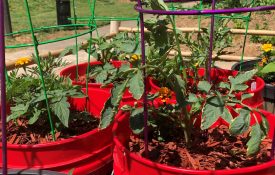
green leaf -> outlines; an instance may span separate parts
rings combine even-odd
[[[193,113],[193,114],[201,110],[201,107],[202,105],[200,101],[196,101],[198,102],[193,103],[191,109],[191,113]]]
[[[125,105],[120,108],[122,111],[129,111],[133,109],[133,107],[129,105]]]
[[[250,98],[254,96],[254,93],[245,93],[247,94],[242,94],[241,99],[242,102],[244,100]]]
[[[165,4],[163,0],[154,0],[150,1],[151,5],[150,3],[152,9],[155,10],[169,10],[169,9],[166,4]]]
[[[68,127],[69,123],[69,116],[70,112],[69,108],[70,106],[69,102],[68,102],[66,97],[63,97],[60,101],[52,104],[50,104],[51,108],[56,116],[58,117],[61,122],[64,126]]]
[[[260,71],[260,73],[265,74],[266,74],[270,73],[275,72],[275,62],[272,62],[268,64]]]
[[[7,122],[11,120],[13,120],[17,118],[22,116],[23,115],[27,113],[29,107],[29,103],[25,104],[27,105],[21,104],[19,104],[14,107],[11,107],[11,114],[8,116],[7,121]]]
[[[97,83],[105,83],[103,82],[107,79],[108,73],[106,70],[102,70],[99,74],[96,75],[96,79],[95,77]]]
[[[107,63],[104,64],[103,69],[104,70],[109,70],[116,69],[113,65],[107,62]]]
[[[230,84],[225,82],[221,82],[220,84],[219,82],[219,88],[231,89],[230,88]]]
[[[252,70],[250,71],[245,72],[243,73],[239,73],[236,77],[232,78],[234,77],[229,77],[229,79],[232,85],[242,84],[251,79],[252,79],[252,78],[255,74],[257,71],[258,70]]]
[[[233,86],[233,90],[236,91],[242,91],[246,90],[249,86],[245,84],[234,84],[236,85],[231,85]]]
[[[231,102],[233,103],[229,102],[225,103],[227,104],[225,105],[234,107],[236,104],[237,103]]]
[[[176,95],[176,99],[179,105],[182,107],[186,105],[185,96],[185,83],[182,79],[181,76],[175,74],[174,77],[175,81],[174,83],[174,87]]]
[[[198,90],[203,91],[207,93],[208,93],[211,88],[211,84],[207,81],[200,81],[198,84]]]
[[[250,125],[250,121],[251,119],[250,114],[250,110],[246,108],[242,108],[240,111],[239,116],[235,118],[231,124],[230,125],[229,130],[232,135],[237,135],[242,134],[246,131],[247,131]]]
[[[218,118],[225,114],[226,109],[225,106],[224,102],[222,98],[217,96],[215,96],[207,99],[205,106],[203,108],[202,118],[201,127],[202,130],[208,129],[210,127],[218,120]]]
[[[113,121],[115,116],[118,111],[118,107],[122,98],[123,94],[124,91],[126,87],[127,81],[126,81],[121,84],[115,84],[114,88],[111,91],[111,96],[106,102],[102,111],[101,110],[101,115],[100,128],[103,129],[108,127]]]
[[[122,98],[124,92],[126,88],[127,82],[127,81],[122,82],[124,83],[118,84],[119,83],[114,84],[114,86],[111,91],[111,104],[114,106],[118,106]]]
[[[101,43],[99,46],[99,50],[106,50],[112,48],[112,44],[105,42]]]
[[[194,103],[199,101],[198,97],[194,94],[193,93],[189,93],[188,100],[187,101],[191,103]]]
[[[37,110],[35,107],[33,115],[31,116],[28,122],[28,124],[32,125],[33,124],[39,119],[41,112],[41,110]]]
[[[68,173],[68,175],[73,175],[73,173],[75,169],[74,167],[73,169],[71,169]]]
[[[111,102],[111,96],[106,102],[103,109],[101,113],[101,118],[99,127],[102,129],[104,129],[108,127],[114,120],[114,119],[116,112],[112,109],[114,108]]]
[[[230,99],[231,103],[235,103],[236,104],[241,103],[241,100],[239,100],[235,97],[233,97],[232,99],[231,97],[231,101]],[[229,103],[228,102],[228,104],[229,104]]]
[[[257,122],[252,128],[250,134],[250,138],[246,145],[247,145],[248,149],[247,147],[247,155],[249,156],[257,154],[260,148],[261,141],[264,137],[264,135],[261,129],[259,124]]]
[[[157,92],[153,94],[148,93],[147,95],[147,99],[148,101],[152,101],[158,97],[159,96],[159,92]]]
[[[119,72],[124,72],[130,69],[130,64],[128,63],[123,63],[119,69]]]
[[[260,123],[261,129],[266,137],[267,134],[268,136],[268,132],[270,128],[269,127],[269,123],[265,116],[261,113],[260,113],[262,118],[262,122]]]
[[[138,100],[141,98],[144,92],[144,87],[143,78],[142,74],[140,70],[138,70],[136,74],[129,80],[129,90],[135,99]]]
[[[224,110],[224,111],[221,117],[228,123],[230,124],[231,123],[233,118],[231,113],[230,113],[229,109],[225,107]]]
[[[42,91],[40,94],[36,94],[38,95],[40,95],[32,99],[32,103],[37,103],[38,102],[45,101],[46,100],[45,95]],[[52,92],[48,91],[47,94],[48,99],[54,97],[54,95],[50,94]],[[59,93],[56,94],[58,94],[62,92],[62,90],[58,90]]]
[[[138,108],[133,110],[130,116],[129,123],[130,121],[130,126],[133,132],[133,133],[138,134],[139,134],[143,131],[144,127],[144,123],[143,110],[144,112],[143,108]]]
[[[69,89],[71,90],[67,91],[65,96],[67,97],[78,98],[82,98],[87,97],[81,90],[81,86],[79,90],[78,87],[74,86],[74,89]]]

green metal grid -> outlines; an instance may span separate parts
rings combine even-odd
[[[95,17],[95,10],[96,0],[88,0],[88,4],[90,8],[91,15],[88,17],[82,17],[78,18],[76,14],[76,5],[75,0],[71,0],[73,5],[73,18],[69,18],[74,22],[72,24],[62,25],[44,26],[36,28],[33,26],[32,17],[30,11],[28,0],[24,0],[25,9],[29,25],[29,29],[26,29],[7,34],[4,36],[9,36],[21,34],[31,34],[32,38],[32,43],[28,43],[12,45],[5,46],[6,49],[12,49],[17,48],[28,47],[33,46],[35,52],[34,57],[36,61],[39,71],[42,88],[43,93],[45,97],[48,115],[48,119],[50,124],[51,131],[54,141],[55,139],[55,133],[47,95],[47,91],[45,85],[44,79],[40,63],[39,51],[38,46],[41,45],[57,42],[75,38],[76,60],[76,80],[79,77],[78,72],[78,37],[89,33],[89,38],[90,42],[88,44],[88,57],[87,61],[90,62],[91,54],[91,48],[92,34],[95,30],[98,37],[98,34],[96,21],[128,21],[132,20],[137,22],[137,26],[139,26],[139,16],[133,18],[129,17],[117,17],[103,16]],[[50,29],[63,29],[66,28],[74,28],[74,35],[67,36],[44,41],[39,41],[35,35],[35,33],[44,31]],[[86,95],[88,90],[88,72],[90,69],[90,64],[88,64],[86,78]],[[79,27],[88,27],[88,30],[84,32],[78,33],[77,28]],[[10,82],[8,76],[7,70],[5,70],[8,84]],[[138,42],[139,42],[138,37],[138,33],[136,36]],[[79,21],[82,22],[81,24],[76,23]],[[82,23],[84,21],[89,21],[86,23]]]

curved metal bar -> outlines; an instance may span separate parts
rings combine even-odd
[[[141,13],[149,14],[168,15],[195,15],[214,14],[221,14],[240,13],[251,12],[262,11],[275,10],[275,5],[269,6],[264,6],[245,8],[238,8],[228,9],[206,10],[196,10],[178,11],[172,11],[158,10],[154,10],[142,9],[144,8],[137,6],[139,5],[135,5],[134,9]]]
[[[124,21],[137,20],[140,18],[138,17],[134,17],[130,18],[129,16],[129,18],[119,17],[108,17],[102,16],[98,16],[96,17],[92,20],[99,21]],[[80,21],[89,21],[90,19],[90,17],[78,17],[77,20]],[[74,18],[67,18],[70,20],[74,20]]]

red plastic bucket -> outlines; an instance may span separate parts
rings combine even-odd
[[[79,85],[83,87],[84,88],[86,87],[86,83],[84,82],[75,81],[76,77],[76,75],[77,65],[73,65],[63,69],[60,73],[60,76],[67,77],[69,77],[74,85]],[[102,84],[100,83],[88,83],[88,88],[97,88],[105,90],[105,91],[110,92],[113,86],[111,84],[104,88],[101,88]],[[86,75],[86,70],[88,66],[88,62],[84,63],[78,64],[78,75],[81,76]],[[135,100],[132,96],[132,94],[127,90],[126,90],[123,96],[123,101],[131,101]],[[124,61],[112,61],[113,66],[117,68],[121,67],[122,64],[126,64],[128,62]],[[103,64],[99,61],[94,61],[96,62],[90,62],[90,66],[96,66],[101,65]]]
[[[254,93],[254,96],[250,98],[244,100],[243,103],[251,107],[256,108],[263,108],[264,99],[263,98],[262,93],[264,89],[264,84],[265,86],[264,80],[259,77],[255,77],[255,79],[247,82],[247,84],[249,87],[247,90],[248,93]],[[216,68],[212,68],[211,71],[211,80],[215,82],[220,82],[224,80],[224,79],[228,79],[229,76],[236,76],[238,72],[238,71],[227,70],[223,69]],[[149,78],[149,83],[151,87],[151,92],[154,93],[158,92],[160,88],[152,78]],[[200,68],[198,71],[198,73],[200,76],[204,76],[205,70],[204,68]],[[254,83],[255,83],[256,87],[254,90],[251,90],[251,84]],[[242,94],[243,93],[240,93],[236,94],[237,98],[240,98]]]
[[[191,170],[174,167],[160,164],[141,157],[133,153],[126,149],[125,145],[127,145],[129,136],[131,132],[130,128],[122,127],[123,126],[129,126],[127,113],[120,113],[118,118],[113,127],[114,136],[114,140],[115,146],[113,155],[114,161],[114,174],[117,175],[275,175],[275,160],[255,166],[230,170],[218,170],[214,171],[200,170]],[[275,125],[275,116],[272,114],[265,111],[261,111],[265,114],[270,125],[270,129],[268,135],[272,139]]]
[[[67,173],[74,168],[74,175],[84,175],[92,173],[93,174],[97,173],[99,175],[106,175],[112,171],[112,154],[113,148],[111,126],[103,130],[95,129],[87,133],[77,136],[59,141],[44,144],[30,145],[20,145],[8,144],[7,152],[8,154],[8,168],[17,169],[43,169],[57,171]],[[86,103],[86,98],[74,98],[70,99],[71,107],[78,110],[84,110],[87,106],[88,111],[97,116],[99,116],[104,104],[111,94],[101,89],[88,89],[88,103]],[[0,166],[2,166],[2,159],[0,159]]]

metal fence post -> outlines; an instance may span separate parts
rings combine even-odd
[[[71,11],[70,4],[70,0],[56,0],[56,4],[57,18],[57,23],[58,25],[62,25],[71,24],[71,21],[67,19],[71,17]]]
[[[9,8],[8,0],[4,0],[3,2],[4,6],[4,23],[5,31],[6,35],[8,33],[12,33],[12,29],[11,20]]]

